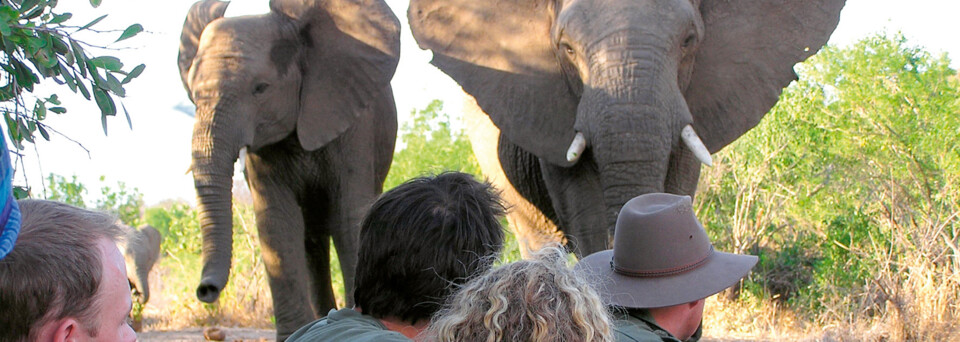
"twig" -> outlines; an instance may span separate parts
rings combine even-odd
[[[42,125],[44,127],[48,130],[59,135],[76,144],[77,145],[87,153],[88,157],[88,159],[92,159],[92,156],[90,154],[90,150],[88,149],[84,146],[78,141],[71,138],[48,125],[37,122],[38,126]]]

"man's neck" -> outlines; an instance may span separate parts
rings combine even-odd
[[[408,322],[392,317],[385,317],[379,319],[389,330],[401,333],[408,338],[415,339],[427,326],[430,320],[422,320],[412,323]]]

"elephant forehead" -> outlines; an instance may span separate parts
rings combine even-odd
[[[602,36],[604,32],[608,32],[630,28],[645,27],[668,29],[674,29],[675,24],[689,25],[690,20],[697,20],[699,16],[696,9],[689,0],[674,0],[664,1],[642,0],[627,1],[623,0],[568,0],[561,11],[558,20],[559,25],[575,28],[583,34],[591,36]]]
[[[255,16],[246,16],[220,19],[209,24],[204,30],[200,39],[200,49],[226,49],[235,50],[239,48],[249,47],[249,49],[256,50],[271,41],[280,38],[279,26],[274,16],[270,15],[259,15]]]

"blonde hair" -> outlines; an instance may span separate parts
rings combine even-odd
[[[613,341],[610,318],[596,291],[590,287],[584,277],[566,265],[566,254],[561,248],[551,246],[534,253],[532,260],[523,260],[497,267],[472,279],[449,298],[446,304],[434,317],[425,335],[429,340],[444,341],[590,341]]]

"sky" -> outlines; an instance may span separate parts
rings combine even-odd
[[[107,0],[97,9],[91,9],[87,0],[61,1],[57,12],[74,12],[73,24],[81,25],[103,14],[109,16],[95,27],[120,30],[133,23],[141,23],[147,32],[114,46],[120,50],[105,52],[122,58],[126,71],[141,63],[147,64],[144,74],[126,86],[127,96],[121,101],[130,113],[132,130],[122,114],[108,119],[108,135],[103,135],[98,107],[63,87],[37,88],[41,91],[56,91],[69,111],[66,115],[49,117],[45,122],[63,135],[53,134],[50,142],[40,140],[35,146],[27,144],[17,168],[16,184],[30,186],[35,196],[42,194],[46,175],[52,173],[68,177],[75,176],[90,189],[89,194],[94,199],[102,185],[115,187],[119,181],[142,192],[147,206],[169,199],[196,203],[193,182],[187,171],[190,164],[190,143],[193,125],[192,106],[183,88],[176,63],[180,34],[185,14],[194,1],[179,0],[155,1]],[[960,59],[960,40],[956,36],[960,29],[956,16],[960,11],[960,0],[848,0],[841,14],[841,21],[828,44],[846,46],[872,34],[882,32],[902,32],[912,45],[919,46],[935,54],[947,53],[955,59]],[[443,99],[446,112],[455,117],[459,115],[462,92],[457,84],[429,63],[432,53],[418,49],[406,22],[407,0],[386,0],[401,22],[401,59],[392,83],[396,99],[399,119],[404,120],[414,108],[423,108],[433,99]],[[268,0],[234,0],[227,11],[227,16],[266,13]],[[113,41],[94,36],[80,36],[82,40],[105,43]],[[951,65],[956,69],[960,64],[955,61]],[[105,175],[105,183],[98,180]],[[119,36],[118,32],[107,35]]]

